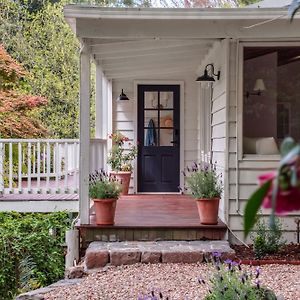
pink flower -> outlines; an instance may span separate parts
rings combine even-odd
[[[286,190],[281,190],[283,189],[279,188],[276,201],[275,212],[278,215],[282,215],[296,210],[300,210],[300,188],[298,187],[290,187],[290,188]],[[270,189],[268,192],[267,196],[264,198],[262,207],[266,208],[272,208],[272,190],[273,186],[271,185]],[[269,180],[274,180],[276,176],[276,172],[270,172],[259,176],[259,181],[260,185]]]

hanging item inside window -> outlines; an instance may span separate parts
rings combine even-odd
[[[145,142],[145,146],[156,146],[157,144],[157,137],[156,133],[155,124],[153,120],[154,119],[150,119],[148,125],[148,127],[146,133]]]

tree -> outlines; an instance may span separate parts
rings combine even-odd
[[[23,67],[10,57],[1,44],[0,46],[0,84],[1,82],[0,91],[0,136],[7,138],[25,138],[46,136],[47,130],[32,115],[33,111],[39,107],[43,106],[48,102],[44,97],[21,94],[15,90],[18,86],[19,80],[28,74]]]
[[[24,67],[30,72],[30,77],[25,78],[20,88],[27,93],[42,95],[48,99],[48,105],[35,112],[35,116],[43,121],[52,137],[68,137],[73,138],[78,136],[78,105],[79,83],[79,43],[69,27],[64,20],[62,10],[64,2],[52,4],[45,0],[42,8],[31,13],[28,7],[20,5],[19,3],[8,0],[3,0],[0,5],[0,38],[8,51],[14,58],[21,62]]]

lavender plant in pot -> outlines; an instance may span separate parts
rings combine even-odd
[[[89,193],[90,197],[93,201],[96,215],[96,224],[101,225],[113,225],[115,216],[116,205],[121,191],[121,186],[119,182],[114,177],[110,176],[102,170],[90,174],[89,183]]]
[[[201,165],[195,163],[192,169],[187,168],[190,174],[187,178],[186,182],[188,189],[191,193],[191,195],[195,198],[201,223],[208,225],[213,225],[218,223],[218,215],[219,203],[221,195],[223,189],[221,181],[219,177],[216,172],[216,166],[207,164]]]
[[[117,131],[109,136],[112,140],[112,147],[109,154],[107,162],[110,164],[112,171],[109,173],[121,182],[122,188],[121,195],[127,195],[128,193],[131,175],[133,168],[133,162],[137,155],[137,147],[130,142],[128,137],[124,136],[124,135]],[[125,143],[129,143],[126,146],[125,150]]]

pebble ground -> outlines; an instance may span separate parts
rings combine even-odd
[[[168,296],[170,300],[203,300],[207,292],[208,287],[199,284],[197,280],[200,277],[208,281],[212,273],[211,267],[207,264],[136,264],[136,265],[116,267],[110,267],[97,273],[90,274],[81,283],[71,287],[58,288],[45,295],[45,300],[137,300],[140,295],[146,295],[152,290],[162,293],[165,297]],[[276,294],[284,297],[284,300],[295,300],[300,299],[300,265],[266,265],[261,267],[261,274],[260,276],[261,284],[275,291]],[[244,265],[243,268],[251,268]]]

